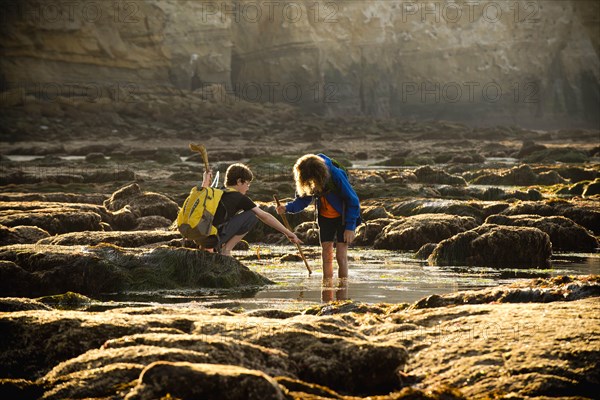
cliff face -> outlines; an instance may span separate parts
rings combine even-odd
[[[600,82],[599,5],[593,1],[501,1],[457,2],[383,1],[318,2],[306,0],[284,2],[240,1],[191,1],[161,0],[105,2],[86,0],[74,2],[32,1],[2,3],[1,74],[3,89],[23,88],[38,98],[69,90],[84,95],[101,90],[113,98],[122,85],[141,93],[201,89],[208,83],[220,83],[243,99],[258,102],[283,102],[295,104],[308,111],[336,115],[366,115],[453,119],[487,123],[510,123],[548,127],[557,122],[595,126],[599,124]]]

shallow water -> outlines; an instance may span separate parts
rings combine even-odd
[[[544,278],[561,275],[577,275],[600,274],[600,254],[584,254],[564,253],[554,255],[550,269],[504,269],[461,267],[434,267],[412,258],[414,253],[377,250],[349,249],[350,276],[345,283],[336,278],[331,285],[323,286],[318,247],[306,247],[313,273],[310,277],[302,261],[282,262],[279,258],[286,254],[295,254],[295,248],[288,246],[270,246],[259,249],[260,260],[256,259],[257,249],[234,252],[235,256],[251,269],[278,283],[264,287],[232,290],[205,289],[197,290],[177,290],[130,293],[104,297],[103,300],[110,300],[130,305],[165,304],[184,306],[194,305],[199,307],[241,309],[247,310],[266,308],[302,309],[312,305],[335,300],[351,300],[369,303],[411,303],[429,295],[450,293],[455,291],[490,287],[540,277]]]

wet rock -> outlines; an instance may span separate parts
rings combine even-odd
[[[51,310],[50,307],[42,303],[37,300],[19,297],[20,298],[10,297],[4,297],[0,299],[0,312],[15,312],[19,311],[42,310]],[[2,263],[6,263],[3,260],[0,264],[0,269],[2,264]]]
[[[399,221],[389,224],[376,238],[374,244],[374,248],[378,249],[401,250],[417,250],[426,243],[436,243],[460,233],[474,228],[478,225],[474,218],[440,214],[419,214],[421,215],[411,216]]]
[[[94,212],[56,209],[57,210],[34,210],[30,212],[22,212],[0,213],[0,224],[10,227],[14,227],[22,225],[27,226],[37,227],[53,235],[62,233],[88,231],[102,231],[101,216]]]
[[[152,398],[162,398],[167,395],[183,399],[192,399],[196,398],[220,400],[224,398],[244,400],[282,400],[286,398],[275,380],[262,372],[231,365],[205,364],[196,364],[185,362],[167,362],[159,361],[149,365],[142,371],[137,385],[125,399],[130,400],[140,400]]]
[[[485,224],[472,230],[460,233],[439,243],[428,259],[429,265],[449,265],[524,268],[546,268],[550,266],[551,244],[549,236],[537,228],[504,226]]]
[[[534,227],[539,229],[549,235],[553,250],[566,251],[575,251],[592,252],[600,246],[597,239],[584,228],[567,218],[560,216],[544,217],[536,215],[518,215],[512,216],[494,215],[487,218],[485,222],[491,224],[511,226],[519,226]]]
[[[485,162],[485,157],[479,154],[457,154],[452,157],[449,161],[450,163],[457,164],[474,164],[481,163]]]
[[[159,215],[171,220],[176,220],[179,207],[176,203],[167,197],[161,194],[149,192],[142,192],[138,184],[134,183],[122,188],[113,193],[111,197],[104,202],[104,206],[111,211],[117,211],[128,205],[131,207],[132,211],[137,212],[142,216]]]
[[[584,198],[585,197],[590,197],[596,195],[600,195],[600,178],[596,178],[594,181],[588,184],[582,194]]]
[[[137,227],[140,214],[138,210],[133,210],[130,205],[127,205],[122,208],[116,211],[111,213],[110,225],[113,229],[125,231],[132,230]]]
[[[510,206],[500,213],[503,215],[511,215],[534,214],[542,216],[563,216],[570,219],[596,234],[600,233],[600,214],[595,203],[575,202],[560,200],[540,202],[519,202]]]
[[[540,174],[536,174],[529,165],[523,165],[495,173],[485,173],[480,175],[472,180],[471,184],[492,185],[519,186],[542,185],[551,185],[559,183],[564,183],[567,181],[554,171],[544,172]]]
[[[27,271],[12,261],[0,260],[0,296],[7,296],[5,297],[36,295],[40,292],[42,282],[40,276]]]
[[[544,150],[548,148],[544,145],[538,144],[530,140],[528,140],[523,142],[520,150],[516,153],[515,157],[521,159],[536,152]]]
[[[163,230],[169,227],[172,223],[172,221],[164,217],[156,215],[152,215],[154,216],[149,216],[141,217],[137,219],[137,225],[134,229],[138,231],[153,230]]]
[[[481,205],[473,202],[456,200],[436,199],[417,199],[415,200],[409,200],[399,201],[394,204],[387,207],[388,211],[395,216],[407,216],[436,213],[437,214],[444,214],[473,217],[477,221],[483,221],[483,214]]]
[[[385,227],[394,222],[398,220],[390,218],[378,218],[380,219],[369,220],[362,224],[357,228],[356,233],[355,239],[353,243],[360,246],[372,246],[374,243],[377,236],[382,232]]]
[[[361,217],[363,221],[369,221],[377,219],[386,218],[393,218],[392,214],[388,213],[385,208],[386,207],[380,206],[367,206],[361,209]]]
[[[424,183],[437,184],[459,185],[466,186],[467,184],[463,177],[458,176],[454,176],[449,174],[442,170],[434,169],[429,166],[424,166],[415,170],[414,173],[417,176],[418,182]]]
[[[599,177],[600,177],[600,171],[597,171],[591,168],[580,167],[574,166],[561,166],[554,169],[557,172],[564,178],[570,180],[571,183],[575,183],[585,181],[591,181]]]
[[[551,148],[535,152],[523,158],[523,161],[529,163],[552,163],[556,162],[571,163],[584,163],[589,161],[589,155],[583,151],[575,148],[566,147],[564,148]]]
[[[107,160],[104,154],[100,152],[94,152],[87,154],[85,157],[85,161],[91,163],[103,163]]]
[[[0,379],[0,398],[5,399],[40,399],[44,393],[44,387],[41,385],[32,381],[23,379]]]
[[[19,204],[36,202],[69,203],[90,204],[101,205],[108,196],[100,193],[88,193],[84,194],[70,193],[0,193],[0,201],[2,202],[21,203]]]
[[[600,296],[600,282],[597,276],[581,277],[576,279],[566,276],[560,276],[555,278],[541,279],[513,284],[497,288],[469,291],[465,291],[449,294],[429,296],[420,300],[411,307],[417,309],[443,307],[465,304],[510,303],[548,303],[556,301],[574,301],[590,297]]]
[[[415,259],[423,260],[427,260],[429,256],[433,253],[434,250],[437,245],[437,243],[428,243],[421,246],[414,256]]]
[[[294,233],[301,239],[304,244],[309,245],[320,245],[319,234],[319,228],[317,222],[304,222],[299,225],[294,229]]]
[[[33,226],[16,226],[12,228],[0,225],[0,246],[11,244],[19,244],[36,243],[37,241],[50,236],[48,232],[40,228]]]
[[[1,286],[0,296],[38,296],[64,293],[70,291],[88,295],[126,290],[142,290],[207,287],[231,287],[268,284],[272,282],[251,271],[233,258],[191,249],[160,247],[150,250],[117,247],[112,245],[100,245],[95,247],[50,245],[37,244],[7,246],[0,248],[0,260],[4,261],[0,270],[5,277],[12,276],[10,285]]]
[[[56,308],[67,309],[74,309],[82,306],[86,306],[90,305],[93,301],[92,299],[86,296],[76,293],[72,292],[68,292],[63,294],[44,296],[37,299],[40,303]]]

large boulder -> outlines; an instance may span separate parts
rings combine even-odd
[[[472,230],[460,233],[439,243],[428,259],[429,265],[438,265],[477,266],[506,268],[549,268],[552,249],[550,239],[547,234],[536,228],[524,227],[502,226],[491,224],[485,224]]]
[[[376,238],[374,242],[374,247],[378,249],[401,250],[417,250],[426,243],[437,243],[454,235],[474,228],[478,225],[474,218],[470,217],[465,217],[443,214],[418,214],[420,215],[411,216],[388,225]]]
[[[147,192],[143,192],[137,183],[133,183],[118,190],[112,194],[110,198],[104,201],[104,206],[111,211],[117,211],[129,205],[133,211],[139,213],[140,216],[160,215],[172,221],[176,219],[179,208],[178,204],[166,196],[158,193]]]
[[[513,226],[535,227],[549,235],[553,250],[591,252],[600,246],[597,239],[584,228],[567,218],[560,216],[545,217],[537,215],[516,215],[512,216],[498,215],[494,215],[487,218],[485,222],[491,224]]]
[[[36,244],[0,247],[0,273],[7,283],[1,287],[0,296],[20,296],[27,297],[61,293],[72,291],[87,295],[128,290],[146,290],[207,287],[208,288],[227,288],[251,285],[264,285],[272,282],[250,270],[232,257],[185,248],[158,247],[150,250],[146,249],[123,248],[112,245],[86,246],[68,246]]]

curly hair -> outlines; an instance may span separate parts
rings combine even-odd
[[[323,193],[330,177],[330,173],[324,160],[319,156],[312,154],[308,154],[299,158],[296,162],[293,168],[294,179],[296,186],[296,190],[299,196],[308,196]]]
[[[239,178],[243,182],[251,182],[253,179],[253,174],[249,168],[245,165],[241,163],[235,163],[230,165],[226,171],[225,178],[225,186],[235,186]]]

